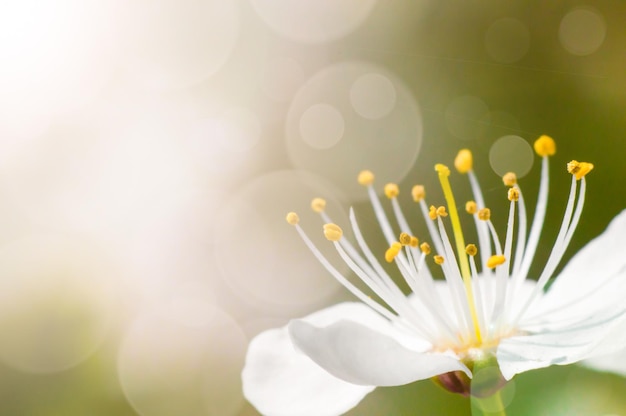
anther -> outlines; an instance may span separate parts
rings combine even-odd
[[[509,186],[509,187],[513,186],[517,183],[517,179],[516,174],[512,172],[509,172],[504,175],[503,175],[502,179],[505,186]]]
[[[556,152],[556,145],[554,140],[550,137],[546,135],[541,135],[534,143],[534,149],[537,154],[542,157],[547,156],[553,156]]]
[[[594,168],[593,164],[585,162],[580,162],[573,160],[567,164],[567,171],[571,174],[575,175],[576,179],[579,180],[587,174]]]
[[[415,185],[412,189],[412,196],[415,202],[419,202],[420,200],[424,199],[425,195],[425,190],[424,186],[420,185]]]
[[[342,229],[337,225],[333,223],[326,223],[328,224],[324,224],[323,229],[324,234],[327,239],[334,242],[339,241],[342,237],[342,233],[343,235]]]
[[[505,263],[505,257],[502,255],[492,255],[487,261],[486,267],[491,269],[501,265]]]
[[[371,171],[367,170],[364,170],[359,173],[358,178],[358,183],[361,185],[366,186],[371,185],[374,181],[374,175]]]
[[[514,187],[508,189],[508,197],[509,201],[518,201],[520,196],[519,189],[518,189]]]
[[[473,164],[473,159],[471,151],[467,149],[461,149],[458,153],[454,161],[455,167],[459,173],[464,174],[472,170]]]
[[[443,256],[437,255],[435,255],[434,258],[435,263],[439,265],[442,265],[444,263],[444,259]]]
[[[326,200],[322,198],[314,198],[311,203],[311,207],[314,212],[319,213],[323,212],[326,206]]]
[[[385,260],[389,263],[391,263],[399,253],[402,247],[401,243],[397,242],[395,242],[391,244],[391,246],[386,250],[385,255]]]
[[[286,220],[288,224],[293,225],[294,225],[298,224],[299,220],[299,216],[294,212],[289,212],[286,216]]]
[[[429,244],[425,242],[424,242],[420,245],[420,249],[423,254],[428,255],[431,253],[431,248]]]
[[[409,244],[410,246],[414,248],[418,247],[419,243],[419,239],[417,237],[413,236],[412,235]]]
[[[436,210],[436,212],[437,216],[442,217],[446,217],[448,216],[448,212],[447,214],[446,210],[445,206],[439,206]]]
[[[488,208],[483,208],[478,211],[478,218],[481,220],[486,221],[490,220],[490,209]]]
[[[450,171],[448,167],[446,165],[440,164],[436,164],[435,166],[435,170],[437,171],[440,176],[444,176],[446,177],[450,175]]]
[[[432,220],[436,220],[437,218],[437,211],[436,207],[432,206],[430,206],[429,210],[429,214],[428,214],[430,219]]]
[[[477,205],[475,201],[467,201],[465,205],[465,209],[468,214],[475,214],[477,211]]]
[[[390,199],[397,197],[399,193],[399,188],[397,184],[393,183],[389,183],[385,185],[384,190],[385,195]]]
[[[399,242],[404,246],[409,245],[411,242],[411,236],[408,234],[404,232],[400,234],[399,238]]]
[[[469,244],[466,246],[465,253],[473,257],[474,256],[477,254],[478,250],[475,244]]]

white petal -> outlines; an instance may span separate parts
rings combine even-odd
[[[401,385],[435,376],[446,372],[460,370],[470,375],[469,370],[455,357],[443,354],[422,352],[407,348],[393,337],[374,330],[353,321],[342,321],[320,328],[303,321],[292,321],[289,325],[289,330],[296,346],[329,372],[342,379],[355,384],[386,386]]]
[[[626,209],[614,218],[605,231],[580,250],[565,267],[546,295],[555,305],[576,299],[615,278],[626,271],[626,221]]]
[[[609,372],[617,374],[626,377],[626,348],[613,353],[593,357],[589,359],[582,361],[582,364],[587,367],[598,371]]]
[[[585,321],[574,323],[565,328],[555,329],[536,334],[516,336],[502,340],[497,351],[497,358],[503,375],[507,380],[519,373],[556,364],[561,365],[570,364],[590,357],[601,352],[601,347],[608,337],[621,323],[624,318],[625,309],[620,310],[604,311],[600,314],[593,315]]]
[[[263,332],[253,339],[248,350],[245,367],[242,374],[244,396],[265,416],[332,416],[342,414],[358,404],[375,387],[350,384],[333,376],[321,368],[293,346],[286,327]],[[322,321],[329,321],[337,311],[346,310],[348,315],[353,311],[352,304],[342,304],[311,315]]]

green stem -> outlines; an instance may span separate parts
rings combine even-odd
[[[475,403],[477,408],[480,412],[477,416],[481,415],[488,416],[506,416],[506,413],[504,409],[504,405],[500,393],[501,390],[499,390],[491,396],[481,398],[477,397],[472,397],[472,402]]]

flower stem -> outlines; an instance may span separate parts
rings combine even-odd
[[[490,396],[481,398],[477,397],[472,397],[472,403],[476,405],[472,407],[472,416],[506,416],[506,414],[500,392],[500,390]]]

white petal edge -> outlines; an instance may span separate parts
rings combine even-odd
[[[289,336],[287,327],[265,331],[255,337],[250,344],[242,377],[244,395],[259,412],[266,416],[334,416],[342,414],[355,406],[370,392],[374,390],[374,386],[355,385],[341,380],[331,375],[294,347]],[[331,322],[337,315],[350,316],[360,309],[360,304],[347,303],[338,305],[318,312],[306,318],[314,321]]]
[[[555,306],[575,299],[612,279],[626,271],[626,222],[626,210],[622,210],[611,222],[605,231],[586,245],[569,261],[546,294],[545,300],[554,304]]]
[[[292,321],[289,325],[289,331],[295,345],[322,367],[335,376],[351,383],[362,385],[393,386],[406,384],[452,371],[462,371],[471,377],[470,371],[452,354],[421,352],[405,347],[393,337],[355,322],[344,320],[322,328],[315,326],[303,321]]]
[[[603,346],[614,332],[623,326],[626,310],[622,308],[603,311],[582,324],[578,323],[571,324],[569,328],[562,328],[537,334],[516,336],[502,340],[498,347],[496,355],[503,376],[508,380],[519,373],[552,365],[566,365],[586,359],[604,352]]]

